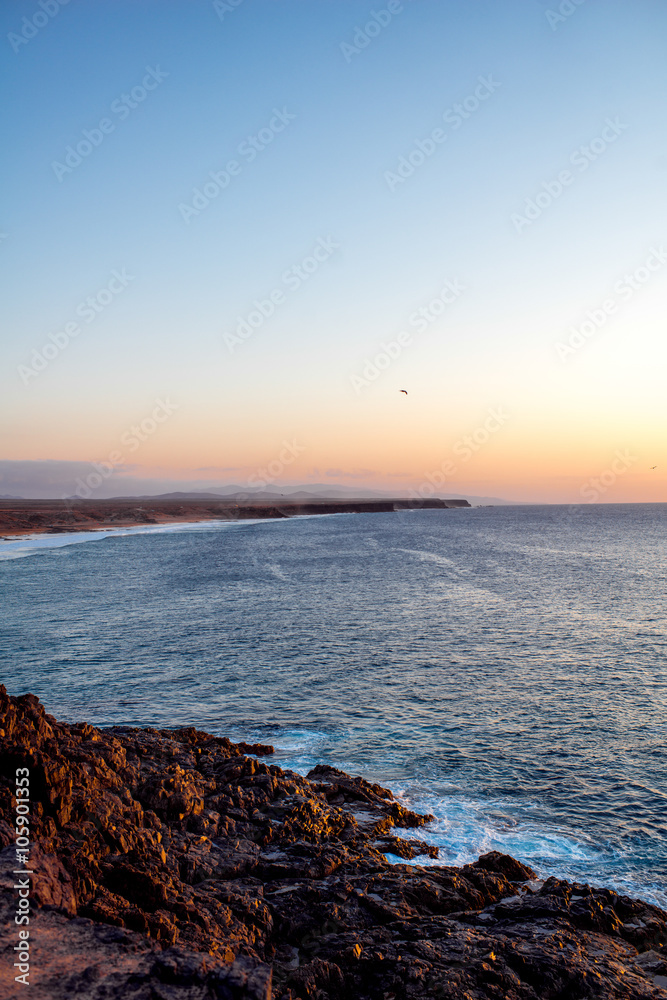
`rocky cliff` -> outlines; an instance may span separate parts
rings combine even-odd
[[[30,870],[30,994],[32,998],[122,1000],[401,1000],[405,998],[544,1000],[666,998],[667,913],[607,889],[546,879],[510,857],[492,852],[461,868],[388,864],[385,851],[409,859],[438,854],[423,839],[429,818],[405,809],[387,789],[328,767],[316,767],[306,778],[270,765],[270,746],[238,744],[194,730],[106,729],[58,723],[32,694],[12,699],[0,685],[0,768],[3,941],[5,957],[17,945],[17,885]],[[14,821],[17,769],[29,769],[29,865],[17,861]],[[1,965],[0,991],[9,996],[26,996],[10,960]]]
[[[362,499],[343,500],[322,498],[296,501],[289,500],[269,502],[248,500],[168,499],[115,498],[98,500],[73,499],[59,500],[0,500],[0,536],[27,533],[85,531],[152,524],[170,524],[208,520],[230,520],[280,518],[304,515],[336,513],[379,513],[410,509],[440,509],[471,506],[465,499],[410,499],[402,498],[382,500]]]

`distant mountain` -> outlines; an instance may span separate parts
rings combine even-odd
[[[0,495],[0,500],[21,500],[25,499],[24,497],[12,495]]]
[[[228,497],[239,495],[254,496],[259,498],[283,496],[301,499],[318,497],[329,498],[381,498],[402,495],[400,490],[398,494],[390,492],[374,490],[361,487],[349,487],[333,484],[317,484],[277,485],[269,488],[259,487],[249,487],[236,484],[217,488],[213,491],[193,491],[192,496],[203,495],[207,496],[214,495]]]
[[[380,498],[399,496],[403,495],[405,491],[391,492],[371,489],[363,487],[351,487],[334,484],[300,484],[288,487],[290,494],[299,498],[306,497],[320,496],[328,498],[337,498],[350,497],[355,499],[362,498]]]
[[[235,493],[217,493],[200,491],[182,492],[178,491],[161,494],[156,494],[112,497],[104,499],[131,500],[179,500],[183,501],[202,500],[209,500],[218,501],[223,500],[236,501],[240,498],[261,500],[281,498],[287,495],[249,490]]]
[[[180,500],[207,499],[220,500],[223,494],[198,491],[190,492],[173,492],[154,495],[155,494],[127,497],[119,497],[115,499],[160,500]]]
[[[330,499],[334,500],[395,499],[409,498],[411,490],[380,491],[361,488],[357,489],[341,486],[330,487],[325,484],[306,484],[297,489],[286,487],[284,493],[276,489],[246,488],[236,485],[221,488],[215,491],[180,491],[154,495],[127,496],[111,498],[121,500],[167,500],[180,501],[205,500],[224,500],[237,503],[246,501],[277,502],[282,501],[301,502]],[[441,498],[466,500],[471,506],[513,505],[520,502],[493,497],[447,493]]]

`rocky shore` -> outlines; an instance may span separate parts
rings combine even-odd
[[[469,507],[467,500],[453,499],[415,499],[401,498],[382,500],[358,500],[316,499],[300,501],[287,500],[278,502],[255,501],[235,502],[227,500],[195,499],[176,500],[166,499],[116,498],[104,500],[0,500],[0,536],[47,532],[58,533],[155,524],[172,524],[197,521],[281,518],[303,515],[335,513],[374,513],[410,509]]]
[[[237,744],[190,728],[176,731],[64,724],[47,714],[35,695],[13,698],[0,686],[0,767],[3,954],[7,957],[18,943],[17,886],[30,879],[30,994],[16,981],[11,958],[1,966],[0,994],[54,1000],[205,1000],[402,1000],[406,998],[550,1000],[667,998],[667,912],[611,891],[540,876],[509,856],[491,853],[462,868],[387,863],[387,851],[406,859],[438,855],[426,841],[429,817],[406,810],[387,789],[328,767],[317,767],[305,778],[270,764],[271,746]],[[17,769],[29,769],[29,865],[17,861],[15,814]]]

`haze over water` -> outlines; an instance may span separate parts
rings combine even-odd
[[[49,712],[64,720],[171,727],[189,725],[237,738],[259,739],[277,746],[276,763],[303,772],[323,761],[388,785],[414,807],[436,814],[426,837],[440,845],[440,863],[462,863],[491,848],[509,852],[544,874],[553,873],[616,888],[667,904],[666,600],[665,504],[567,507],[506,507],[333,516],[162,529],[82,539],[60,536],[23,542],[20,553],[4,545],[0,562],[5,611],[0,641],[9,693],[36,692]]]

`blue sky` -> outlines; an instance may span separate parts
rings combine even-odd
[[[638,462],[603,499],[664,499],[647,470],[664,452],[664,405],[659,362],[664,359],[665,266],[654,256],[655,271],[583,345],[567,351],[568,338],[613,292],[614,283],[643,265],[665,237],[667,146],[664,136],[666,7],[660,0],[587,0],[577,6],[532,0],[410,0],[392,5],[349,2],[243,0],[236,7],[197,0],[71,0],[44,23],[39,4],[9,1],[1,10],[4,70],[12,98],[3,105],[5,197],[0,225],[4,273],[2,398],[9,404],[1,454],[8,477],[0,492],[21,492],[10,463],[24,461],[100,462],[129,428],[165,396],[176,402],[175,414],[121,463],[99,492],[125,492],[132,476],[203,484],[244,480],[296,438],[305,450],[278,478],[302,481],[336,471],[336,481],[414,487],[444,462],[462,436],[481,426],[490,407],[504,405],[511,418],[451,481],[452,492],[503,493],[520,499],[569,500],[623,448],[633,449]],[[464,291],[378,375],[360,384],[365,366],[408,326],[411,313],[433,301],[447,280],[459,282]],[[276,288],[284,299],[249,338],[231,352],[224,339]],[[181,207],[232,159],[239,164],[227,187],[186,223]],[[438,127],[446,137],[401,184],[386,180],[427,138]],[[517,232],[516,216],[565,169],[572,180]],[[283,276],[326,240],[338,245],[295,290]],[[105,118],[111,131],[69,173],[56,166]],[[78,321],[82,331],[38,371],[28,372],[51,335]],[[88,325],[76,307],[109,286],[114,271],[130,276]],[[445,113],[474,95],[483,79],[485,97],[456,128]],[[270,122],[284,125],[251,161],[239,149],[249,136],[270,136]],[[135,107],[114,110],[147,76],[153,87]],[[368,23],[367,45],[355,53],[348,48]]]

